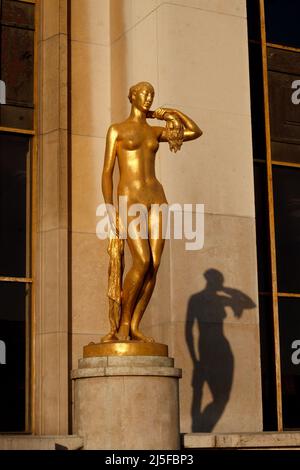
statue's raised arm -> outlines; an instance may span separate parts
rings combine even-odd
[[[166,121],[166,127],[157,128],[160,130],[159,139],[160,142],[169,142],[170,150],[175,152],[180,150],[183,141],[194,140],[202,135],[202,131],[194,121],[179,110],[168,108],[159,108],[154,111],[150,111],[147,115],[147,117],[159,119]]]

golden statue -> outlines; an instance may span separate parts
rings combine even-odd
[[[193,140],[201,136],[202,132],[194,121],[178,110],[166,108],[159,108],[154,111],[150,110],[154,96],[154,88],[150,83],[140,82],[130,88],[128,97],[131,103],[131,111],[129,117],[123,122],[111,125],[107,134],[105,157],[102,178],[102,189],[105,202],[108,207],[113,204],[113,173],[116,161],[118,160],[120,178],[117,190],[118,199],[122,196],[127,196],[128,207],[132,204],[142,204],[147,207],[148,223],[148,238],[143,238],[137,234],[125,235],[132,258],[132,265],[128,272],[122,286],[123,267],[124,240],[119,238],[119,232],[122,221],[117,209],[117,218],[115,223],[110,213],[111,224],[117,236],[110,239],[108,251],[110,256],[108,298],[109,296],[109,316],[111,331],[100,341],[104,342],[133,340],[145,342],[154,342],[152,338],[146,336],[140,331],[139,326],[154,289],[165,241],[161,232],[161,215],[151,211],[151,205],[167,203],[166,197],[162,185],[157,179],[155,173],[155,158],[160,142],[169,142],[170,150],[175,152],[180,149],[183,141]],[[152,126],[147,123],[147,118],[154,118],[166,121],[166,127]],[[159,228],[159,236],[151,237],[151,229],[154,225]],[[128,223],[133,218],[128,214]]]

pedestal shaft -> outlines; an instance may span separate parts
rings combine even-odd
[[[89,358],[79,361],[79,369],[73,371],[75,408],[75,427],[74,432],[84,438],[84,449],[178,449],[180,444],[179,439],[179,407],[178,380],[181,375],[181,371],[173,367],[173,360],[169,358],[157,357],[130,357]]]

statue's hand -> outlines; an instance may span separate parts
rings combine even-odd
[[[168,108],[159,108],[154,111],[151,111],[151,117],[166,121],[166,131],[165,131],[167,139],[169,143],[170,150],[176,153],[181,147],[183,142],[184,136],[184,125],[179,114],[176,110]]]
[[[158,108],[154,111],[150,111],[152,114],[151,118],[152,117],[161,120],[167,120],[165,121],[171,120],[174,118],[176,118],[176,110],[169,108],[165,108],[162,107]]]

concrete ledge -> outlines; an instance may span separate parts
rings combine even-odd
[[[92,357],[80,359],[79,358],[78,365],[79,368],[100,368],[125,366],[128,367],[134,366],[135,367],[145,367],[149,366],[156,367],[174,367],[174,359],[172,358],[160,356],[106,356],[102,357]]]
[[[9,435],[0,435],[0,450],[77,450],[83,448],[83,439],[75,435],[65,436],[37,436],[29,435],[31,436]]]
[[[174,377],[181,378],[182,374],[181,369],[169,367],[114,367],[97,368],[95,367],[87,369],[76,369],[71,372],[71,378],[76,379],[92,377],[99,377],[122,376],[153,376],[170,377]]]
[[[192,433],[184,435],[184,448],[192,448],[196,449],[205,448],[241,448],[239,449],[262,448],[272,449],[279,448],[300,448],[300,431],[295,431],[293,432],[271,432],[249,433],[220,433],[216,434],[208,433]]]
[[[92,377],[132,376],[144,376],[171,377],[182,378],[182,370],[174,367],[174,359],[169,357],[159,356],[102,356],[100,357],[91,357],[80,359],[78,362],[79,367],[71,372],[71,378],[76,379]]]

